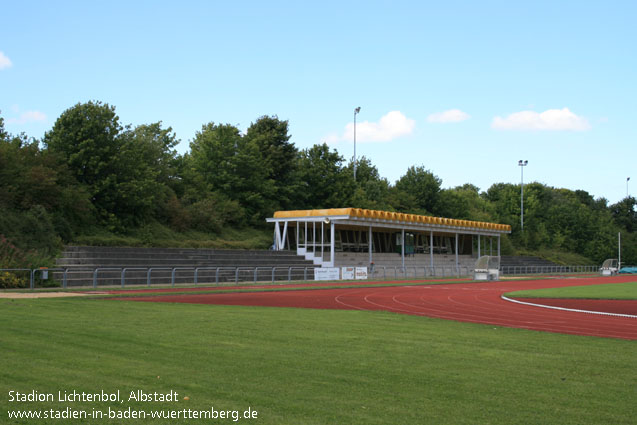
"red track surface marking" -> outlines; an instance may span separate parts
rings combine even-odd
[[[158,302],[175,302],[207,304],[312,308],[327,309],[378,310],[467,322],[561,333],[637,340],[637,319],[624,317],[605,316],[583,313],[549,309],[512,303],[501,299],[501,294],[518,290],[628,282],[635,281],[635,276],[618,276],[612,277],[550,279],[533,281],[511,281],[392,287],[370,287],[339,289],[320,289],[277,292],[234,293],[220,294],[191,294],[170,296],[121,298],[127,300]],[[624,305],[632,304],[629,309],[637,309],[637,301],[621,303]]]

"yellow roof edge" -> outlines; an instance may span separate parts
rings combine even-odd
[[[333,208],[330,209],[296,210],[280,211],[276,211],[273,216],[275,218],[297,218],[308,217],[331,216],[343,216],[384,219],[388,220],[430,224],[437,224],[457,227],[480,228],[511,232],[511,225],[486,222],[447,218],[394,212],[353,208]]]

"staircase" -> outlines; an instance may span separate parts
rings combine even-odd
[[[174,267],[175,283],[194,283],[195,268],[199,268],[197,279],[199,284],[208,284],[217,282],[254,281],[256,268],[257,281],[272,281],[274,268],[274,280],[287,280],[289,276],[294,280],[304,279],[306,267],[307,276],[312,279],[314,264],[290,251],[189,249],[173,248],[132,248],[109,247],[68,246],[56,262],[56,267],[67,269],[67,286],[80,286],[93,285],[94,269],[117,269],[98,271],[97,278],[98,285],[121,285],[122,269],[126,268],[125,285],[147,285],[148,269],[152,268],[151,275],[152,284],[166,284],[171,282]],[[63,273],[53,272],[54,278],[61,281]]]

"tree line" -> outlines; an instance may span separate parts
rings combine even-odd
[[[266,228],[265,218],[277,210],[346,207],[376,209],[501,223],[512,225],[512,234],[503,242],[506,253],[520,250],[539,251],[545,249],[576,253],[598,262],[617,255],[617,233],[622,232],[623,244],[622,257],[626,262],[637,263],[637,215],[635,198],[628,197],[610,206],[605,198],[595,198],[585,191],[554,188],[538,183],[525,184],[524,232],[520,227],[520,185],[497,183],[483,191],[470,183],[443,190],[441,179],[423,165],[413,165],[393,184],[379,174],[378,169],[365,157],[358,159],[356,182],[353,177],[353,164],[324,143],[300,150],[290,140],[288,122],[275,116],[259,116],[243,134],[235,125],[211,122],[204,124],[191,140],[189,151],[181,156],[175,149],[179,141],[172,129],[161,122],[132,126],[121,123],[114,106],[91,101],[77,104],[64,111],[41,140],[7,133],[0,116],[0,258],[4,266],[19,264],[19,253],[36,253],[41,256],[53,255],[61,245],[97,228],[121,235],[152,221],[178,232],[199,231],[213,235],[225,228]]]

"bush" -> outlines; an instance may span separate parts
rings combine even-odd
[[[8,289],[17,288],[26,288],[28,285],[28,280],[24,278],[18,278],[15,274],[8,272],[4,271],[0,271],[0,288]]]
[[[194,203],[187,208],[193,229],[206,232],[219,233],[223,227],[229,224],[244,224],[245,218],[245,214],[244,210],[237,201],[225,199],[220,196],[215,196]]]

